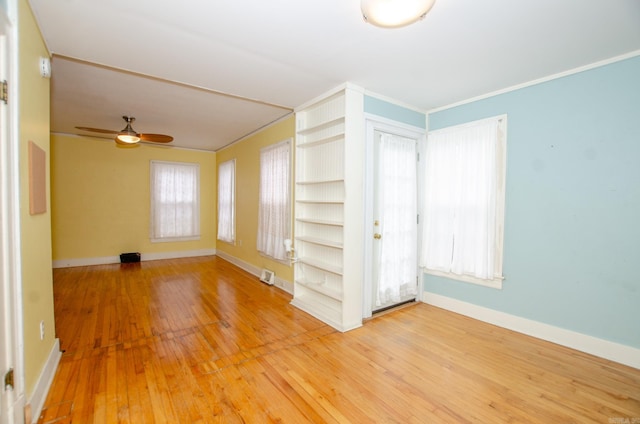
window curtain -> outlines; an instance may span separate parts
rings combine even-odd
[[[497,155],[499,136],[499,120],[487,120],[433,132],[428,135],[426,151],[425,202],[425,219],[423,230],[421,266],[433,270],[471,276],[481,279],[494,279],[496,247]]]
[[[417,207],[416,148],[415,140],[381,132],[378,169],[380,174],[378,178],[379,184],[381,240],[379,279],[375,305],[379,306],[390,302],[399,302],[405,295],[413,295],[417,293],[416,274],[417,270]]]
[[[218,225],[217,238],[222,241],[232,243],[235,241],[235,160],[230,160],[220,164],[218,170]]]
[[[263,148],[260,153],[259,218],[257,240],[257,250],[263,254],[278,260],[287,260],[287,255],[284,245],[284,240],[291,237],[290,163],[290,140]]]
[[[150,236],[152,240],[175,239],[189,239],[200,238],[200,218],[199,213],[200,209],[199,192],[199,164],[151,161],[151,232]]]

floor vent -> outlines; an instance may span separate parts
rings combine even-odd
[[[275,273],[272,271],[265,269],[263,269],[260,277],[260,281],[269,285],[274,285],[275,279]]]

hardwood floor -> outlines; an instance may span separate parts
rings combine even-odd
[[[57,333],[64,353],[41,415],[39,423],[270,423],[491,423],[514,422],[539,423],[640,423],[640,371],[490,325],[423,304],[397,310],[366,322],[363,327],[343,334],[289,305],[290,295],[259,282],[257,278],[214,256],[133,264],[54,269],[54,295]]]

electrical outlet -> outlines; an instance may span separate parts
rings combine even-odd
[[[40,324],[40,339],[43,340],[44,340],[45,336],[45,325],[44,321],[41,321]]]

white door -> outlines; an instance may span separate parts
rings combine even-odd
[[[6,200],[7,177],[6,168],[6,152],[4,148],[0,151],[0,197],[2,204],[0,211],[0,220],[2,227],[2,243],[0,243],[0,256],[2,263],[2,271],[0,275],[0,382],[2,386],[0,391],[1,395],[0,408],[0,423],[4,424],[9,422],[12,390],[8,390],[5,386],[5,376],[11,367],[11,347],[12,341],[10,336],[12,317],[10,310],[11,302],[9,278],[5,272],[5,266],[7,255],[7,245],[4,231],[7,227]],[[6,18],[4,10],[2,10],[0,34],[0,83],[5,79],[6,59]],[[5,116],[6,105],[0,100],[0,142],[6,143],[5,130],[6,125]]]
[[[421,133],[387,125],[377,124],[368,129],[369,158],[371,165],[368,169],[367,224],[369,224],[367,249],[370,258],[366,277],[367,285],[365,296],[365,316],[411,300],[415,300],[418,293],[418,279],[417,254],[418,250],[417,151],[418,141],[423,137]]]
[[[0,99],[0,424],[5,424],[23,421],[21,404],[22,400],[21,389],[19,358],[17,358],[18,346],[17,324],[18,316],[17,294],[19,261],[19,245],[18,239],[19,220],[17,202],[19,189],[17,174],[17,139],[11,137],[10,118],[14,107]],[[11,43],[9,39],[13,33],[5,9],[0,6],[0,83],[9,79],[10,73]],[[9,376],[13,376],[13,384],[4,384],[10,382]],[[9,92],[9,102],[13,101]],[[9,82],[9,87],[16,87]],[[18,368],[14,373],[9,371]]]

